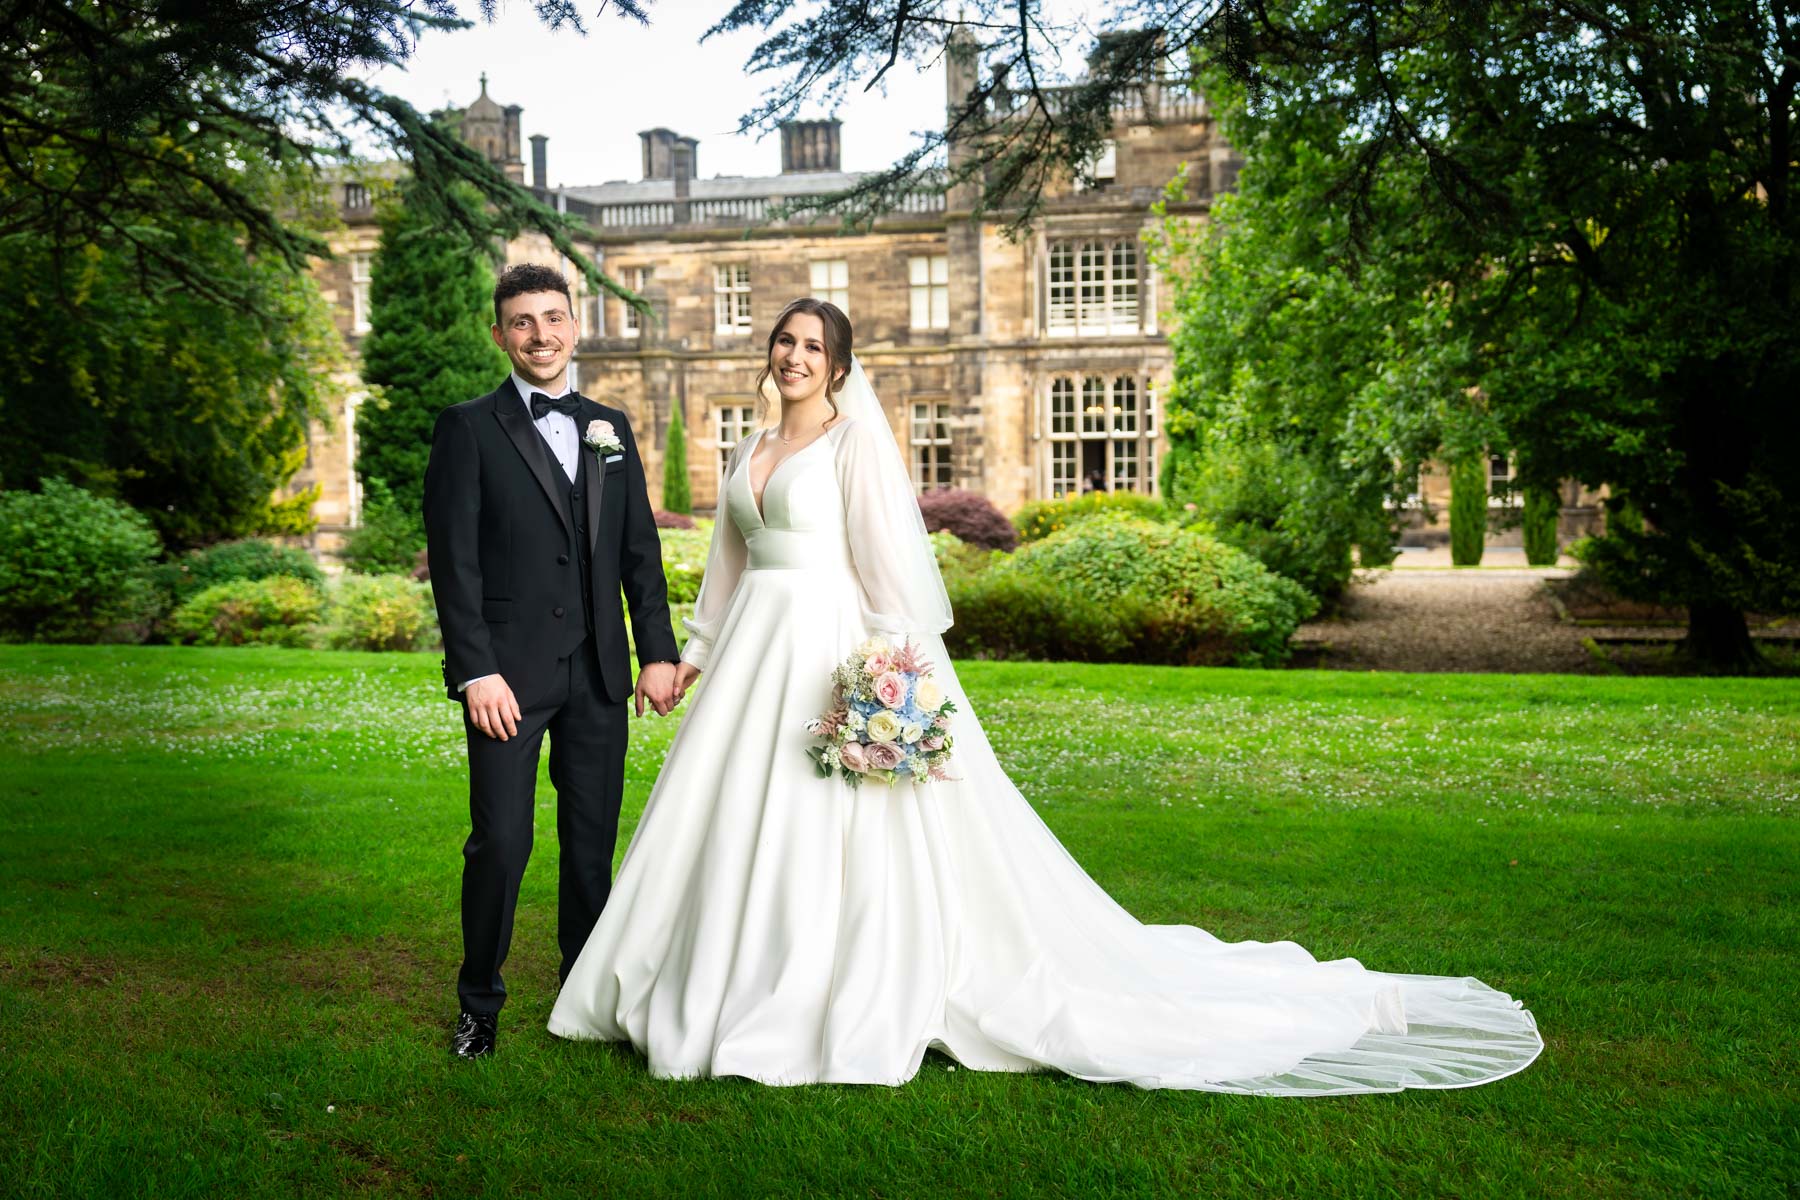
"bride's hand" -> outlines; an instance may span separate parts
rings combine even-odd
[[[700,670],[684,661],[678,664],[674,688],[674,703],[679,704],[688,690],[701,674]]]

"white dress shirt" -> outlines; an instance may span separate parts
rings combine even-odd
[[[571,415],[551,410],[533,423],[572,484],[575,480],[578,469],[579,438],[575,419]],[[521,378],[515,371],[509,376],[528,413],[531,407],[530,397],[538,392],[553,399],[561,397],[569,391],[566,376],[555,386],[543,386],[532,384]],[[465,682],[459,686],[459,692],[464,691],[474,683],[493,676],[482,676]]]
[[[572,484],[575,480],[578,467],[579,438],[575,419],[568,414],[552,411],[533,422]],[[515,370],[510,378],[529,412],[531,395],[541,393],[553,399],[560,398],[569,391],[565,377],[554,387],[534,385],[519,377]]]

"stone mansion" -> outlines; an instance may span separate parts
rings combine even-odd
[[[834,120],[792,122],[781,129],[779,174],[702,178],[697,141],[660,127],[642,132],[642,178],[583,186],[547,187],[547,138],[530,137],[528,177],[519,108],[490,99],[485,76],[477,99],[455,114],[463,139],[587,230],[583,245],[607,273],[650,301],[648,319],[611,296],[578,290],[575,300],[582,335],[572,369],[577,390],[628,413],[645,458],[653,503],[658,501],[669,417],[679,405],[689,434],[688,464],[696,509],[713,508],[724,455],[767,415],[754,390],[772,320],[788,300],[810,294],[842,306],[855,325],[857,350],[920,489],[952,486],[979,491],[1008,513],[1029,501],[1094,487],[1154,492],[1162,441],[1157,403],[1170,371],[1170,351],[1158,321],[1159,285],[1140,239],[1166,184],[1185,164],[1189,199],[1178,211],[1204,215],[1215,192],[1232,186],[1241,160],[1222,140],[1203,100],[1182,85],[1146,84],[1139,99],[1115,113],[1115,133],[1087,186],[1060,189],[1028,236],[1010,241],[994,219],[972,217],[967,196],[925,197],[876,221],[867,232],[843,233],[831,217],[810,223],[769,218],[779,200],[842,189],[858,177],[840,170],[842,127]],[[396,170],[387,163],[333,183],[343,226],[317,276],[353,354],[368,326],[368,280],[378,235],[371,190]],[[353,413],[361,398],[357,379],[345,379],[340,419],[314,430],[308,463],[296,484],[319,484],[317,551],[330,554],[358,519]],[[506,246],[505,261],[561,264],[577,289],[584,285],[542,238],[531,234]],[[976,80],[971,56],[948,55],[949,101],[968,95]]]

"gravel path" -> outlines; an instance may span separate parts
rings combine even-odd
[[[1293,639],[1296,665],[1343,669],[1413,671],[1599,673],[1602,669],[1583,646],[1583,637],[1594,631],[1560,623],[1541,580],[1570,574],[1562,569],[1487,569],[1465,570],[1410,568],[1372,572],[1349,589],[1339,616],[1302,625]]]

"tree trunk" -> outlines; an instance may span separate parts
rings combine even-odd
[[[1679,645],[1678,652],[1693,663],[1711,673],[1738,674],[1757,672],[1764,667],[1765,661],[1751,639],[1743,611],[1729,604],[1697,604],[1688,605],[1689,619],[1687,635]]]

